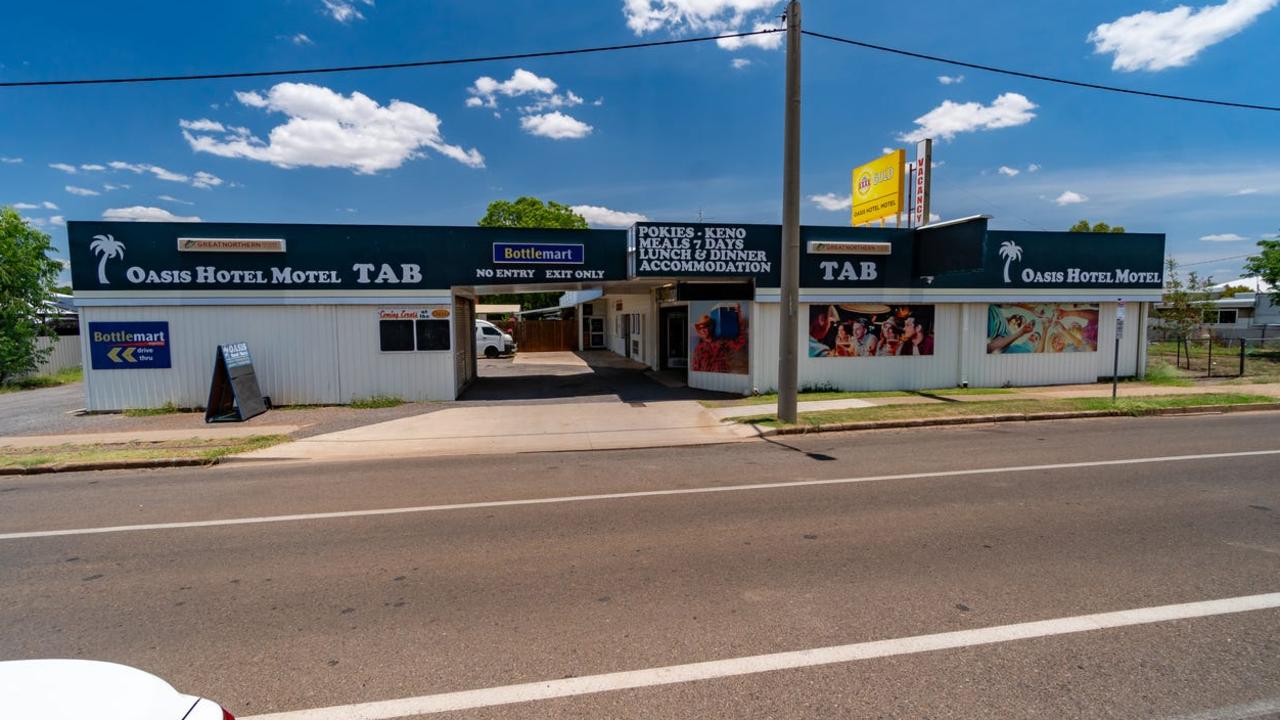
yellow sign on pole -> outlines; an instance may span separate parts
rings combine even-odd
[[[852,170],[852,208],[851,223],[856,226],[869,223],[888,217],[898,216],[903,210],[905,150],[899,149]]]

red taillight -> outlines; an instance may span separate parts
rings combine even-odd
[[[223,720],[236,720],[234,716],[230,712],[223,708],[222,713]]]

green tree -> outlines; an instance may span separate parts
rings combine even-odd
[[[533,228],[538,229],[587,229],[588,225],[585,219],[568,206],[552,201],[545,202],[535,197],[523,196],[514,201],[496,200],[489,204],[485,215],[477,224],[483,227]],[[561,292],[540,292],[536,293],[481,295],[480,302],[488,304],[520,304],[522,310],[529,310],[556,307],[561,296]]]
[[[1162,302],[1157,310],[1161,328],[1178,343],[1184,342],[1194,335],[1204,321],[1204,305],[1210,298],[1209,288],[1212,284],[1212,278],[1200,278],[1194,270],[1183,278],[1175,259],[1169,257],[1166,261],[1165,286]]]
[[[535,197],[523,196],[514,201],[496,200],[489,204],[485,216],[477,223],[482,227],[491,227],[587,229],[588,225],[585,219],[567,206],[551,201],[544,203]]]
[[[1270,295],[1273,302],[1280,304],[1280,237],[1270,239],[1265,239],[1258,242],[1259,253],[1248,258],[1244,266],[1245,271],[1259,277],[1273,288]]]
[[[40,348],[37,341],[42,336],[49,336],[54,333],[44,322],[45,305],[51,300],[61,265],[47,255],[52,249],[49,236],[35,229],[12,208],[0,208],[0,382],[34,371],[47,356],[52,348]]]
[[[1099,222],[1092,225],[1086,220],[1083,219],[1078,222],[1069,228],[1069,232],[1115,233],[1122,233],[1127,232],[1123,226],[1111,226],[1104,222]]]
[[[1219,297],[1224,299],[1228,298],[1232,298],[1239,294],[1252,292],[1249,288],[1241,285],[1229,285],[1219,290]]]

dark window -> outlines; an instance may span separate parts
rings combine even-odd
[[[434,351],[449,350],[451,346],[450,339],[450,329],[448,320],[429,319],[421,319],[416,321],[417,351]]]
[[[385,352],[414,351],[414,320],[381,320],[379,324],[380,340],[380,349]]]
[[[1228,324],[1235,324],[1237,321],[1238,311],[1234,309],[1229,310],[1220,310],[1218,322]]]
[[[500,336],[501,333],[495,328],[488,326],[481,326],[481,330],[484,335],[496,336]]]

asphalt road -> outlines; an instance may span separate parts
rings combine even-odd
[[[206,469],[0,478],[0,658],[83,657],[128,663],[159,674],[183,690],[214,697],[241,716],[415,697],[1081,616],[1280,592],[1280,454],[1239,454],[1280,450],[1280,413],[1070,421],[818,436],[728,446],[383,462],[375,465],[232,465]],[[1229,718],[1280,717],[1280,609],[1271,608],[877,657],[601,692],[438,714],[447,718],[833,718]],[[4,534],[233,519],[243,523],[8,538]],[[337,516],[265,521],[264,517],[337,512]],[[358,516],[353,511],[399,508],[413,511]],[[869,477],[874,481],[821,484],[813,481]],[[355,709],[339,707],[331,717],[356,717]]]

